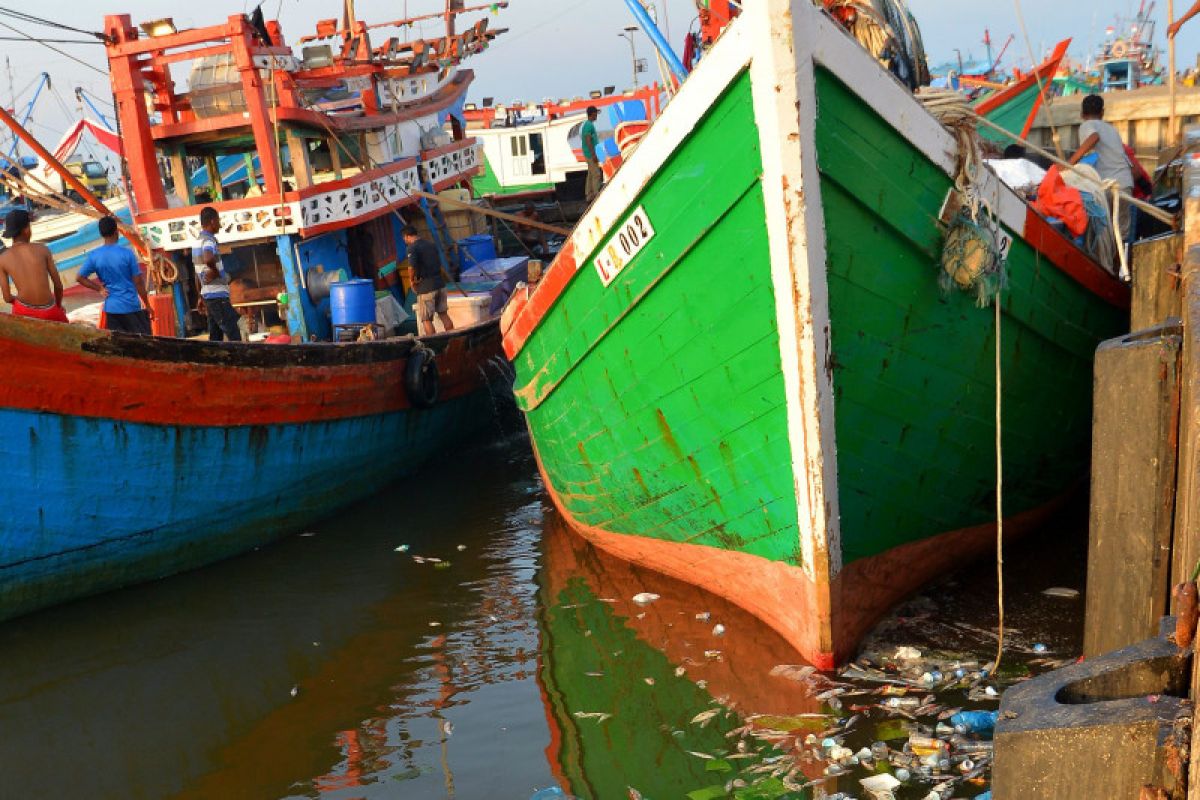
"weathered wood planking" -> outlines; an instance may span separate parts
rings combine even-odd
[[[1092,461],[1091,502],[1084,654],[1088,658],[1153,637],[1168,606],[1175,491],[1179,398],[1179,364],[1182,340],[1178,326],[1170,325],[1137,332],[1102,344],[1096,353]]]
[[[1169,234],[1135,243],[1131,248],[1132,287],[1130,328],[1134,331],[1142,330],[1181,316],[1181,267],[1183,238],[1182,234]]]

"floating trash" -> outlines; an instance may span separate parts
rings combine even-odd
[[[456,548],[459,552],[464,552],[467,548],[467,546],[462,544],[458,544]]]
[[[578,711],[573,713],[573,716],[579,719],[586,719],[595,720],[598,722],[604,722],[612,717],[612,713],[600,712],[588,712]]]
[[[710,620],[711,616],[710,612],[702,612],[695,615],[695,619],[699,621],[706,622]]]
[[[883,773],[859,780],[859,782],[863,789],[873,796],[879,797],[881,796],[885,797],[890,796],[892,792],[896,787],[900,786],[902,782],[890,773]]]
[[[1046,596],[1065,599],[1076,599],[1079,595],[1079,591],[1075,589],[1064,587],[1051,587],[1043,590],[1042,594]]]
[[[394,552],[404,553],[409,551],[410,546],[406,544],[402,544],[394,548]]]
[[[965,711],[954,714],[949,718],[951,724],[958,733],[967,734],[991,734],[995,727],[998,717],[998,712],[988,711]]]
[[[1045,653],[1049,650],[1046,645],[1041,643],[1037,643],[1032,646],[1033,652],[1040,654]]]
[[[299,689],[298,685],[294,685],[290,691],[290,697],[296,697],[299,693]]]
[[[632,601],[639,605],[647,605],[661,598],[660,595],[649,592],[642,592],[633,596]]]
[[[718,624],[713,627],[712,631],[712,635],[717,636],[723,636],[726,631],[726,627],[722,624]]]

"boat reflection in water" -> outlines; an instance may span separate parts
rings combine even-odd
[[[552,780],[541,753],[546,740],[534,672],[537,640],[533,608],[541,504],[524,437],[514,444],[477,448],[431,467],[441,478],[375,497],[305,535],[196,572],[59,607],[0,626],[0,757],[5,797],[167,798],[370,797],[512,797]],[[453,564],[417,563],[414,555],[438,557]],[[462,503],[463,487],[470,487],[472,502]]]
[[[774,666],[797,663],[798,656],[779,634],[745,611],[716,596],[600,551],[571,531],[553,510],[547,509],[543,533],[543,567],[539,574],[540,683],[552,736],[546,755],[563,791],[577,798],[631,798],[630,787],[646,798],[677,797],[745,775],[745,768],[757,765],[770,753],[709,759],[698,755],[736,753],[738,736],[731,733],[747,714],[795,718],[822,710],[803,684],[770,674]],[[824,764],[807,763],[791,777],[799,784],[820,774]],[[708,724],[692,723],[698,714],[719,709]],[[660,597],[642,605],[632,598],[647,591]],[[818,732],[828,719],[814,716],[811,721]]]

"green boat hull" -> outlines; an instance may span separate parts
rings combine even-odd
[[[516,389],[550,493],[572,526],[609,551],[722,594],[765,620],[819,667],[849,657],[859,635],[905,593],[987,548],[995,538],[996,316],[967,293],[942,291],[937,274],[946,225],[939,219],[953,190],[954,140],[823,15],[794,22],[785,3],[772,2],[732,26],[593,208],[536,290],[505,311],[505,346],[516,367]],[[1011,240],[1000,310],[1005,512],[1015,533],[1044,515],[1087,472],[1092,351],[1126,326],[1127,292],[991,177],[983,192]]]

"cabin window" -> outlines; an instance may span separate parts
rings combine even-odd
[[[542,175],[546,174],[543,140],[542,134],[529,134],[530,148],[533,154],[533,160],[531,166],[531,173],[537,175]]]

